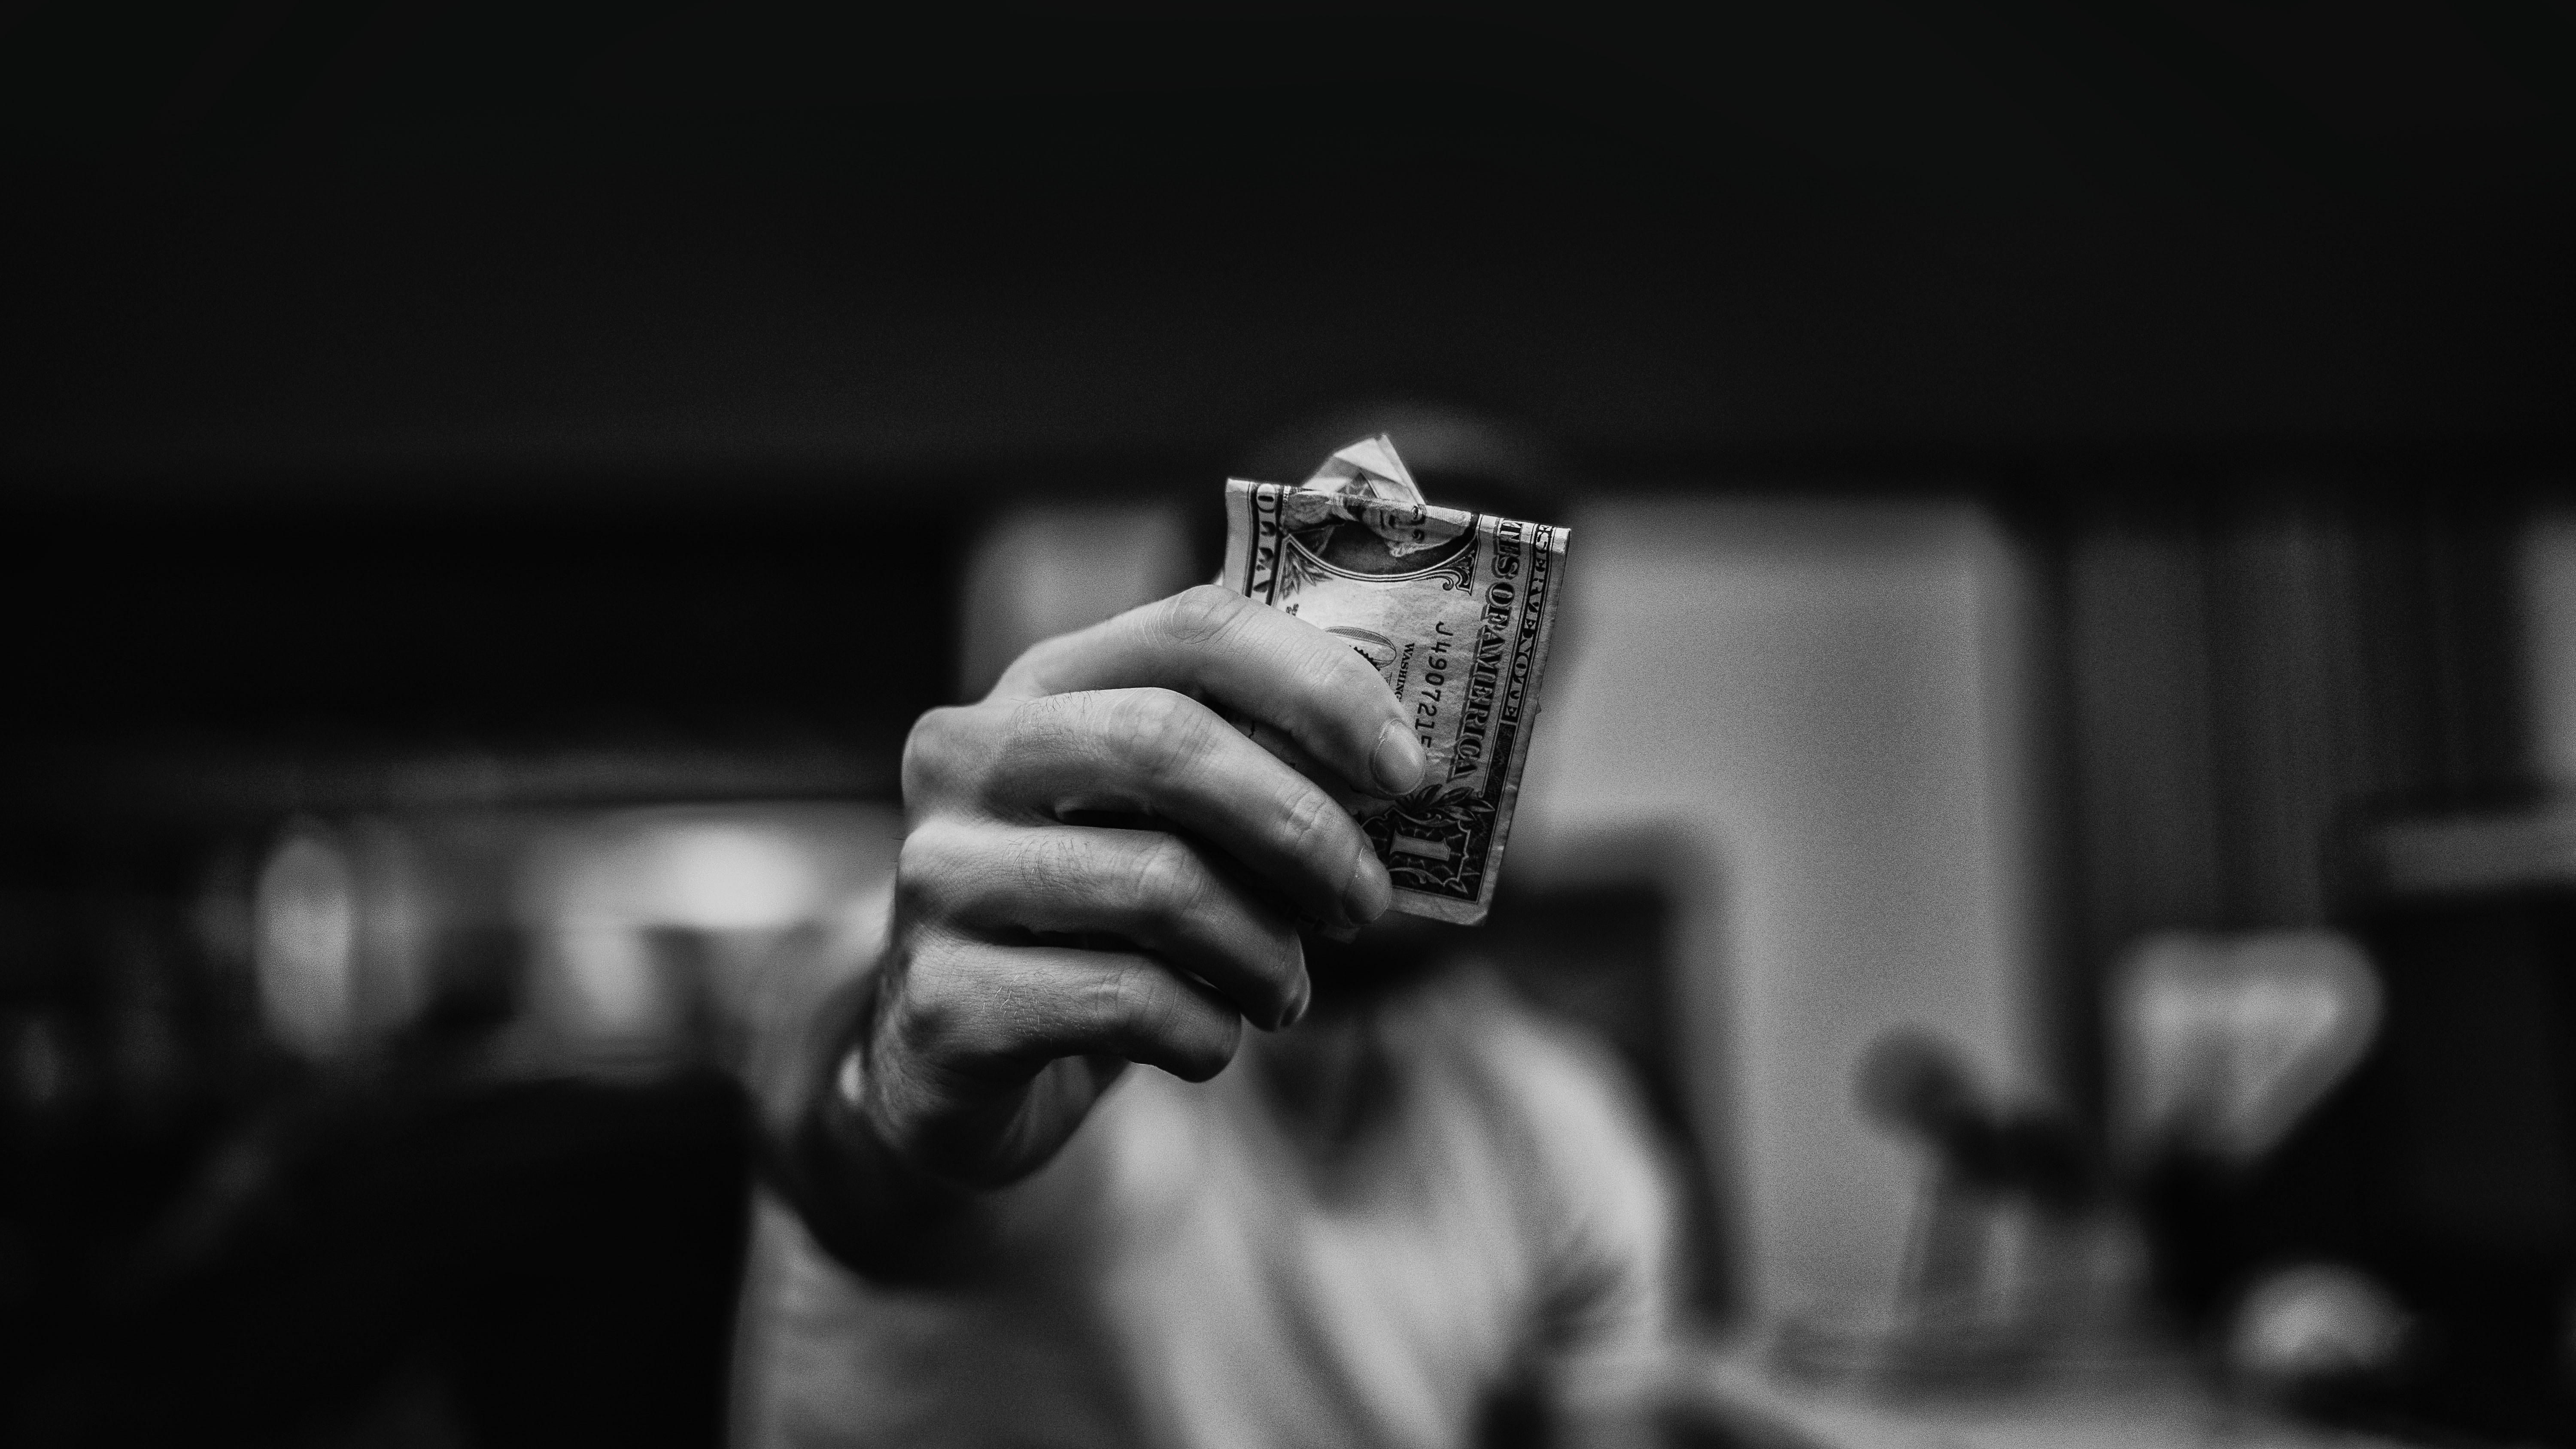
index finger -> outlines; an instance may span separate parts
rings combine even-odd
[[[1032,648],[1007,670],[990,697],[1016,699],[1090,690],[1159,687],[1210,699],[1285,731],[1304,752],[1357,788],[1379,795],[1400,795],[1418,786],[1427,763],[1421,746],[1385,680],[1353,647],[1308,623],[1214,585],[1202,585]]]

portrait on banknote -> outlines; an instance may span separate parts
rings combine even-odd
[[[1568,532],[1559,526],[1442,508],[1427,502],[1385,437],[1346,447],[1303,485],[1229,480],[1225,586],[1341,636],[1378,671],[1406,709],[1430,763],[1423,786],[1397,801],[1355,800],[1350,804],[1396,885],[1396,909],[1455,923],[1477,924],[1489,910],[1538,710],[1539,689],[1562,587]]]

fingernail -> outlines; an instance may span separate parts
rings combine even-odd
[[[1297,996],[1282,1015],[1279,1024],[1279,1029],[1293,1028],[1303,1020],[1311,1005],[1311,980],[1301,979]]]
[[[1380,788],[1394,794],[1405,794],[1419,785],[1427,763],[1423,749],[1411,731],[1398,722],[1389,722],[1384,726],[1371,758],[1372,771]]]
[[[1341,897],[1346,918],[1362,925],[1373,922],[1385,913],[1392,904],[1392,884],[1385,870],[1373,856],[1362,855],[1357,861]]]

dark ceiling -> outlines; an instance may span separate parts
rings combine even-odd
[[[2564,4],[2306,3],[1879,3],[1839,0],[1748,6],[1238,4],[845,6],[487,3],[141,5],[93,2],[13,6],[0,98],[9,129],[33,147],[198,165],[320,159],[342,164],[673,164],[877,176],[970,168],[999,176],[1166,180],[1220,161],[1235,177],[1472,168],[1512,174],[1617,171],[1662,184],[1876,197],[2060,200],[2158,194],[2269,203],[2291,194],[2422,198],[2559,193],[2576,174],[2576,10]]]
[[[1370,397],[1428,399],[1521,418],[1598,472],[1982,466],[2001,460],[2133,454],[2480,456],[2509,468],[2563,464],[2575,392],[2576,6],[1812,3],[1670,12],[1602,6],[1419,6],[919,7],[912,16],[769,6],[263,3],[225,7],[32,4],[0,24],[0,117],[22,200],[0,298],[17,322],[0,422],[13,471],[36,484],[405,489],[666,481],[683,493],[1036,471],[1217,468],[1281,423]]]

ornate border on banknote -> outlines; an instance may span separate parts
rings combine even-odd
[[[1416,732],[1431,762],[1424,786],[1400,801],[1367,801],[1354,810],[1396,885],[1396,909],[1464,925],[1480,922],[1490,908],[1538,710],[1540,685],[1561,593],[1569,532],[1561,527],[1414,505],[1385,516],[1343,506],[1317,522],[1313,495],[1290,486],[1229,480],[1225,586],[1347,638],[1413,712]]]

